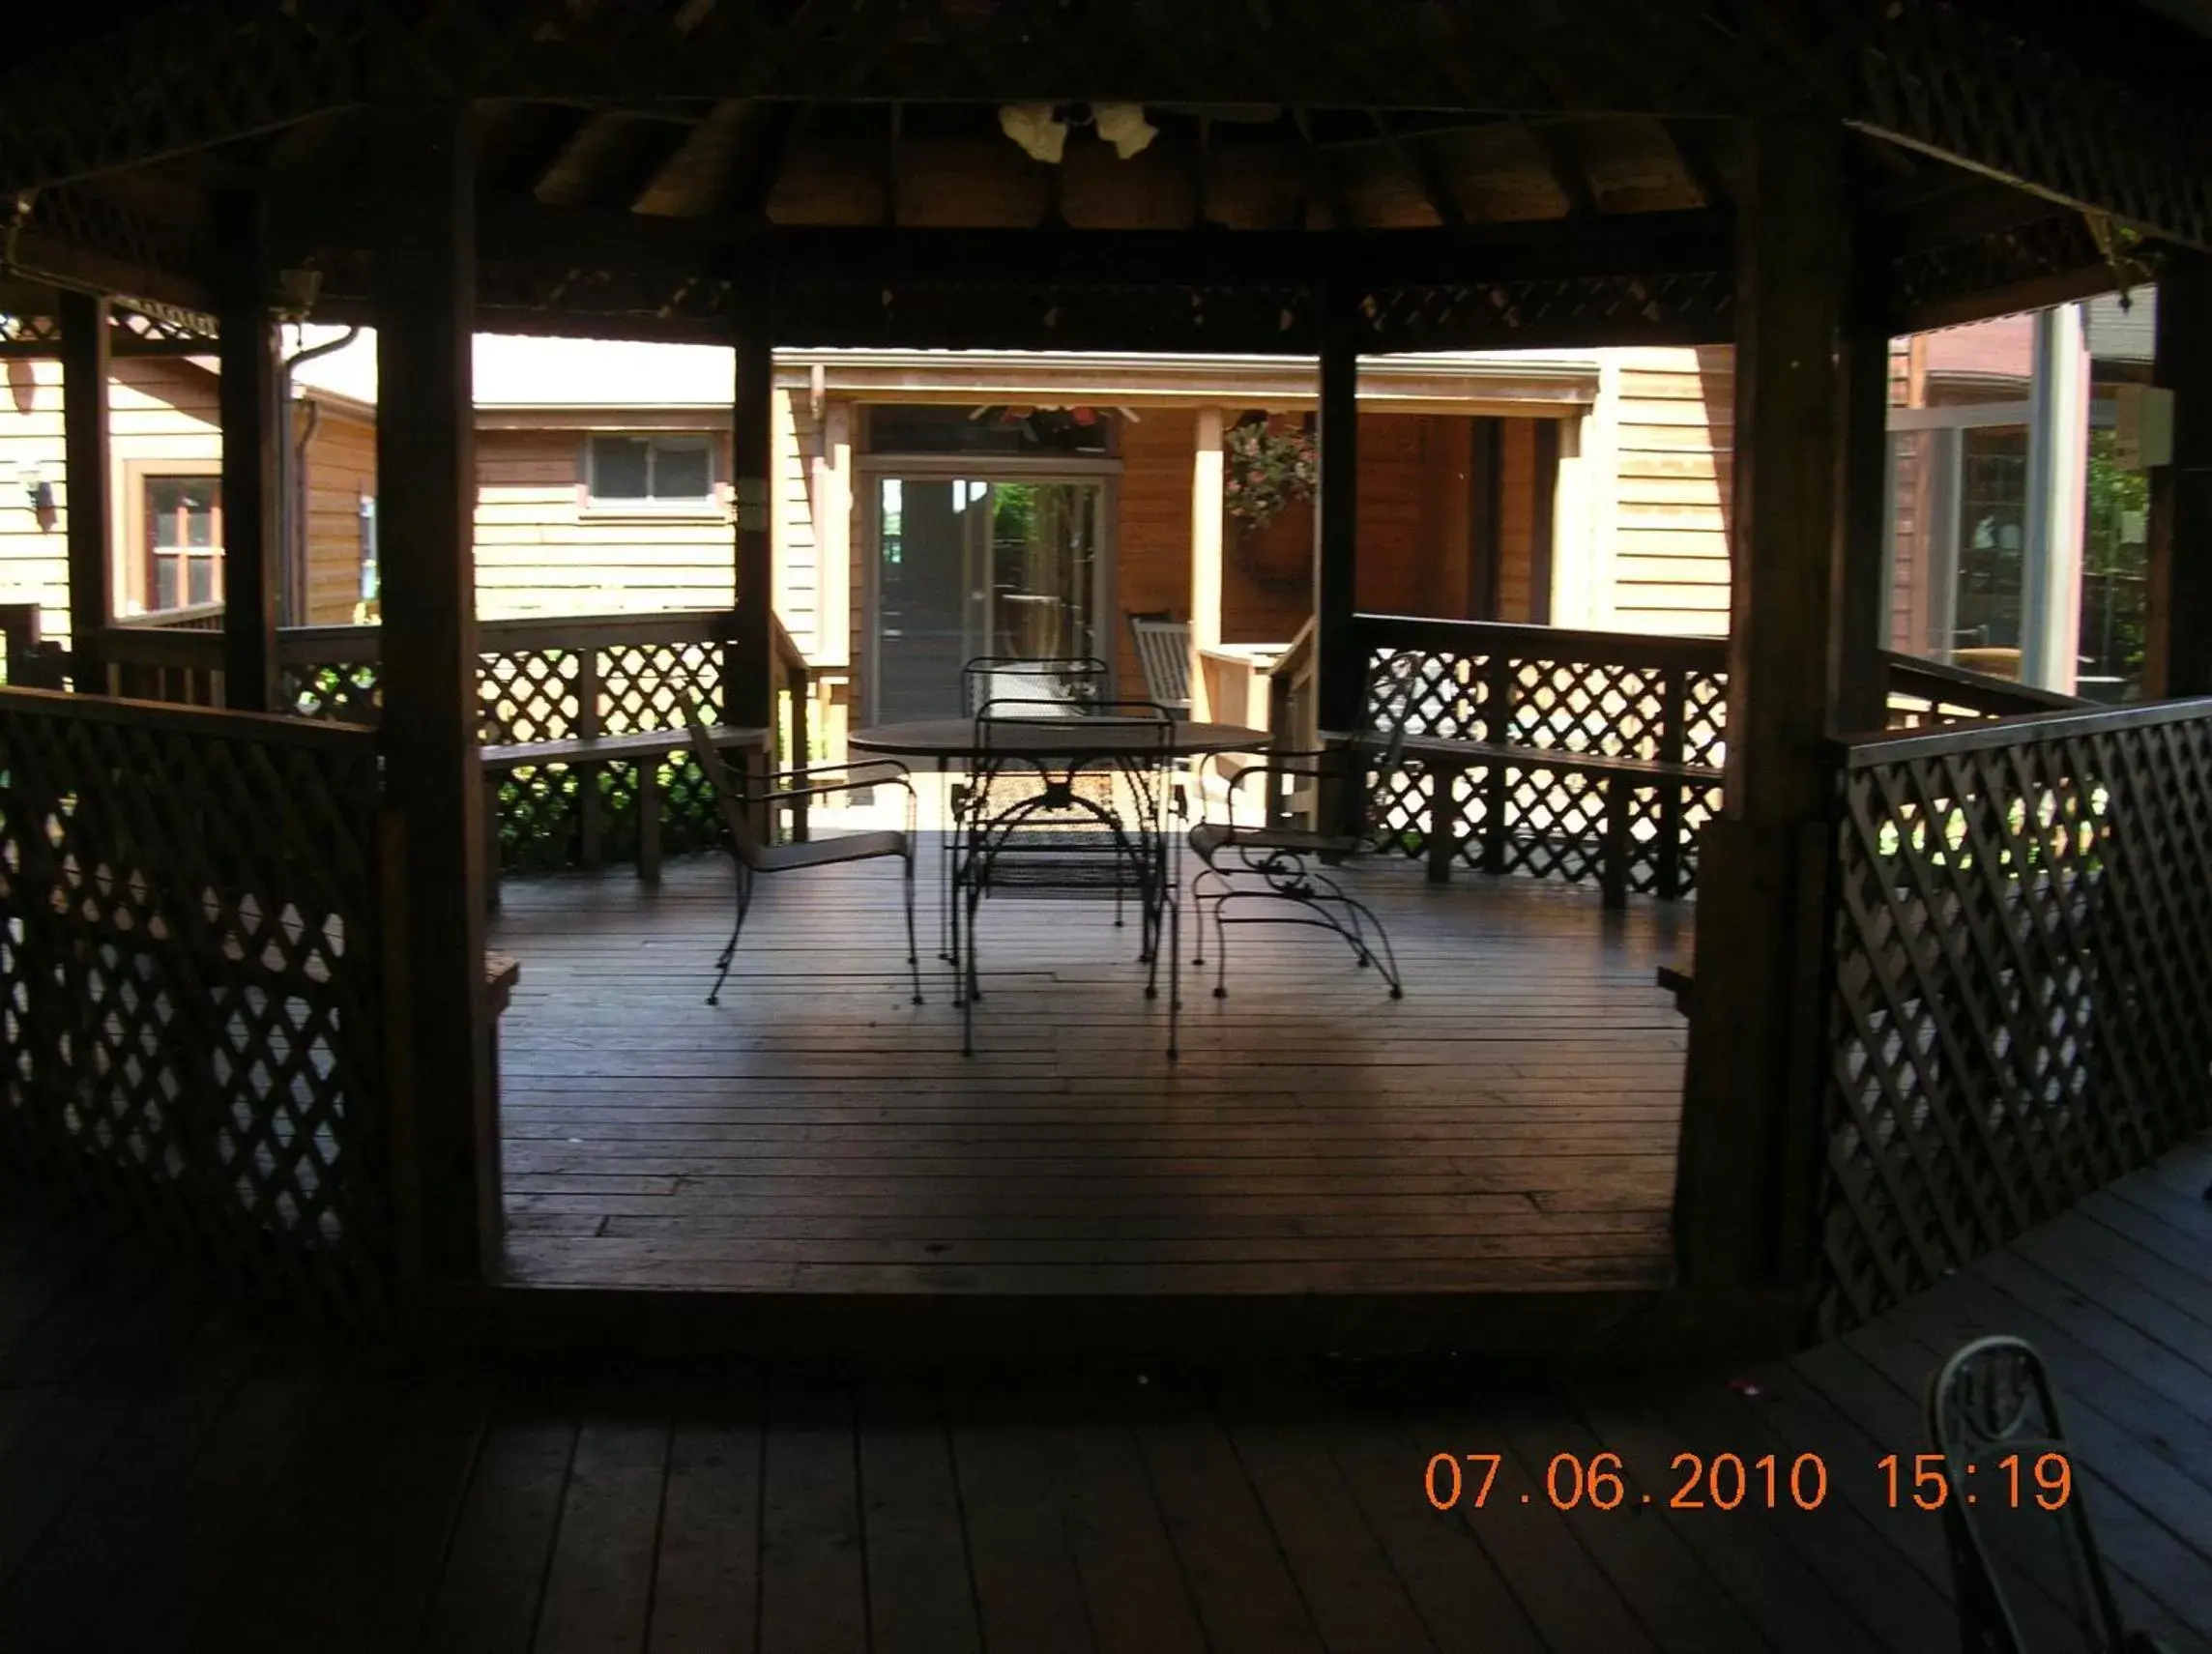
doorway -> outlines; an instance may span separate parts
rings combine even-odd
[[[872,722],[965,715],[960,668],[978,656],[1025,659],[1111,654],[1103,620],[1108,611],[1108,487],[1104,479],[952,477],[885,473],[873,477],[868,499],[874,602]]]

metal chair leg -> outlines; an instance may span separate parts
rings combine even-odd
[[[905,920],[909,945],[909,959],[913,1004],[918,1005],[924,1002],[919,986],[918,962],[915,913],[916,872],[912,848],[902,858],[902,879]]]
[[[705,1002],[711,1006],[717,1005],[720,992],[730,972],[748,909],[751,885],[749,879],[741,874],[738,883],[738,913],[731,936],[717,959],[717,975]]]

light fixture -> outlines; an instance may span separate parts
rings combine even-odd
[[[1059,164],[1062,159],[1068,127],[1059,118],[1054,104],[1033,102],[1004,105],[1000,111],[1000,123],[1006,135],[1034,160],[1047,164]]]
[[[53,484],[44,475],[42,465],[36,460],[25,460],[18,466],[18,480],[23,488],[29,508],[42,515],[54,509]]]
[[[1093,105],[1093,121],[1099,136],[1112,145],[1121,160],[1130,160],[1149,146],[1158,134],[1158,130],[1147,119],[1142,104],[1130,102],[1107,102]]]

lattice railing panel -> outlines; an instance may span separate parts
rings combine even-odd
[[[380,1299],[390,1258],[377,865],[377,760],[369,735],[11,691],[0,695],[0,1005],[8,1057],[0,1077],[0,1136],[16,1165],[89,1187],[246,1276],[326,1304],[360,1306]]]
[[[1409,735],[1717,768],[1722,762],[1727,680],[1719,641],[1557,631],[1547,627],[1363,617],[1369,646],[1369,727],[1381,728],[1403,685],[1410,682]],[[1604,863],[1604,783],[1594,777],[1531,765],[1507,767],[1500,777],[1487,764],[1470,763],[1456,774],[1451,797],[1454,859],[1470,867],[1575,882],[1598,883]],[[1654,893],[1667,888],[1670,859],[1677,894],[1695,887],[1696,833],[1719,807],[1718,786],[1637,782],[1628,791],[1628,888]],[[1428,856],[1436,778],[1411,754],[1394,771],[1370,782],[1369,831],[1378,848],[1417,858]]]
[[[2212,711],[2160,706],[1859,742],[1844,769],[1819,1308],[1824,1328],[1836,1330],[1877,1314],[2212,1122]]]

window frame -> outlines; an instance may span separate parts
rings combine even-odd
[[[620,429],[585,433],[581,468],[581,513],[586,519],[632,518],[719,520],[728,516],[722,482],[721,438],[716,432],[694,430]],[[599,442],[616,440],[643,442],[646,446],[648,494],[641,496],[608,496],[598,492]],[[696,495],[658,497],[652,495],[658,449],[677,446],[705,452],[707,463],[706,492]]]
[[[134,512],[134,550],[131,595],[139,614],[158,615],[225,603],[226,599],[226,542],[220,471],[168,466],[157,460],[135,470],[130,480]],[[186,545],[166,549],[157,546],[156,534],[160,516],[154,509],[151,494],[159,484],[198,484],[212,489],[211,540],[205,549]],[[159,607],[154,600],[159,588],[158,561],[164,554],[178,560],[180,602]],[[197,557],[210,564],[212,595],[201,603],[190,600],[190,564]]]

